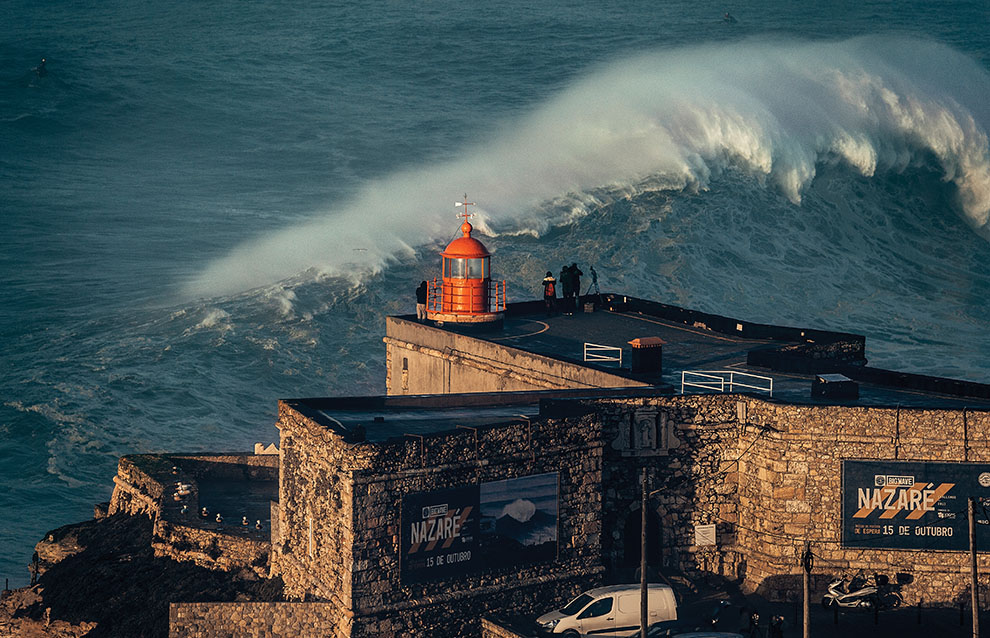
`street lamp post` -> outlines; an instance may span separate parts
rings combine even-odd
[[[647,470],[644,466],[642,473],[641,527],[641,556],[640,561],[641,583],[641,611],[640,638],[646,638],[647,634],[648,613],[647,558],[647,505],[649,493],[647,482]]]

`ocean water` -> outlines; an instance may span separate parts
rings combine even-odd
[[[985,2],[720,2],[633,0],[614,7],[586,0],[546,3],[380,2],[281,3],[219,0],[166,4],[11,0],[0,24],[0,575],[24,585],[33,545],[48,529],[89,517],[92,504],[109,498],[118,455],[151,451],[243,450],[278,439],[274,423],[277,398],[384,393],[384,316],[412,311],[417,281],[436,274],[439,250],[458,232],[453,203],[465,194],[479,205],[475,222],[508,283],[510,301],[537,298],[542,273],[572,261],[597,267],[603,288],[753,320],[864,333],[873,365],[990,383],[987,340],[990,240],[990,6]],[[32,70],[46,57],[45,77]]]

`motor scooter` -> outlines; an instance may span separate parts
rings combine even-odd
[[[822,600],[823,608],[830,609],[834,607],[871,610],[878,605],[878,586],[874,584],[869,584],[866,578],[858,572],[848,583],[844,576],[832,580],[827,587],[827,590]]]

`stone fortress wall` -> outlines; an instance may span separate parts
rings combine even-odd
[[[969,582],[969,552],[863,549],[841,548],[841,462],[845,459],[951,462],[990,462],[990,411],[790,405],[743,395],[690,395],[641,400],[601,400],[606,440],[616,436],[606,448],[603,518],[612,537],[602,545],[605,564],[620,564],[625,518],[638,508],[640,492],[637,474],[641,466],[651,467],[651,489],[661,490],[651,501],[660,519],[663,538],[663,563],[700,578],[709,573],[742,580],[744,590],[760,592],[773,600],[796,600],[800,593],[800,557],[808,540],[816,557],[813,590],[821,591],[831,576],[861,569],[891,576],[899,572],[911,574],[915,581],[902,590],[906,602],[953,606],[966,594]],[[657,410],[657,421],[667,421],[675,444],[662,456],[636,455],[636,450],[624,449],[625,430],[653,409]],[[719,541],[716,547],[696,547],[692,536],[695,524],[715,523]],[[981,582],[990,586],[990,555],[980,554]]]
[[[660,523],[662,563],[696,579],[714,575],[741,580],[743,588],[779,600],[793,600],[799,594],[799,555],[809,540],[817,559],[813,585],[819,590],[831,574],[860,569],[914,574],[914,582],[902,591],[907,603],[954,605],[968,587],[967,553],[850,549],[839,546],[841,460],[868,459],[981,462],[990,460],[990,415],[987,411],[790,405],[746,395],[687,395],[679,396],[543,401],[542,416],[528,424],[516,423],[380,442],[354,442],[282,403],[278,422],[282,433],[278,537],[271,558],[272,573],[283,577],[288,597],[299,603],[173,604],[172,636],[212,636],[220,626],[256,627],[248,635],[273,635],[275,628],[305,621],[331,636],[416,635],[479,635],[481,617],[504,609],[535,614],[624,570],[627,534],[639,535],[640,470],[647,468],[653,496],[649,502]],[[399,515],[403,495],[548,471],[560,473],[559,555],[555,562],[405,585],[399,570]],[[156,482],[133,456],[123,460],[113,510],[126,506],[143,515],[154,500]],[[694,545],[694,525],[715,523],[719,544],[703,547]],[[990,568],[990,556],[980,555],[981,572]]]
[[[841,459],[853,458],[975,462],[990,459],[990,412],[963,411],[833,406],[795,406],[743,395],[691,395],[639,398],[544,401],[541,417],[528,424],[507,424],[376,443],[351,441],[282,403],[279,422],[282,431],[281,542],[273,553],[272,568],[284,578],[288,596],[330,607],[321,612],[322,631],[334,636],[418,635],[479,635],[481,617],[507,609],[530,614],[552,607],[577,592],[623,574],[629,534],[639,539],[640,472],[646,467],[652,492],[650,507],[660,521],[662,563],[695,579],[715,575],[741,581],[745,591],[757,591],[775,600],[795,600],[800,590],[799,555],[809,540],[816,556],[815,585],[819,590],[832,574],[861,568],[890,574],[913,573],[915,582],[903,590],[906,602],[951,605],[966,591],[968,553],[849,549],[839,546]],[[399,568],[399,520],[403,495],[549,471],[560,474],[559,555],[555,562],[404,585]],[[694,525],[715,523],[718,545],[695,546]],[[310,613],[301,605],[278,613]],[[990,568],[990,557],[980,556],[981,566]],[[176,619],[175,632],[189,624]]]
[[[270,636],[303,636],[328,635],[315,632],[332,625],[339,611],[334,603],[271,603],[248,602],[244,603],[183,603],[171,604],[169,612],[170,638],[213,638],[219,636],[236,636],[244,638],[266,638]]]
[[[841,548],[841,462],[845,459],[950,462],[990,462],[990,414],[987,410],[880,408],[832,406],[794,406],[747,399],[742,438],[753,442],[752,451],[739,462],[739,547],[745,548],[747,564],[746,582],[771,596],[784,599],[794,598],[796,577],[783,579],[781,574],[796,573],[802,547],[799,539],[808,538],[817,557],[816,584],[822,589],[831,574],[862,569],[871,574],[875,571],[893,576],[897,571],[914,575],[914,582],[902,590],[906,603],[913,604],[920,600],[950,607],[969,594],[969,552],[855,549]],[[980,554],[981,594],[986,605],[990,554]]]
[[[278,423],[281,432],[278,523],[279,536],[273,542],[271,561],[272,575],[281,577],[285,585],[285,594],[289,599],[325,601],[331,603],[320,633],[329,636],[350,636],[352,620],[353,557],[351,543],[354,537],[354,525],[352,464],[359,461],[352,453],[353,446],[325,427],[318,426],[280,401]]]
[[[228,521],[219,530],[212,516],[202,521],[196,515],[200,507],[199,482],[208,480],[274,481],[278,474],[278,457],[273,455],[231,454],[147,454],[121,457],[114,480],[115,486],[107,512],[110,516],[119,513],[149,517],[153,522],[152,548],[156,557],[167,557],[177,561],[189,561],[206,568],[228,571],[248,569],[263,577],[269,574],[270,529],[256,530],[252,527],[242,528],[237,521]],[[190,494],[176,501],[173,496],[179,482],[190,485]],[[188,513],[181,514],[182,505],[188,506]]]
[[[968,553],[844,548],[841,544],[841,476],[843,459],[990,463],[990,412],[985,410],[798,405],[745,395],[648,395],[635,398],[543,399],[540,418],[373,443],[321,424],[289,402],[279,402],[279,503],[272,520],[270,573],[283,579],[290,603],[229,606],[173,605],[172,636],[212,636],[210,628],[268,618],[247,635],[274,635],[275,628],[306,618],[314,631],[327,636],[431,635],[478,636],[484,615],[509,610],[522,614],[546,611],[584,589],[608,582],[633,580],[633,556],[638,561],[641,473],[645,468],[651,494],[648,515],[656,521],[650,561],[697,579],[717,576],[740,581],[744,591],[758,591],[773,600],[796,600],[800,593],[800,556],[807,541],[816,557],[812,591],[821,591],[831,575],[860,569],[892,575],[904,571],[915,578],[902,592],[907,603],[954,606],[968,588]],[[404,496],[547,472],[559,474],[558,556],[554,561],[414,583],[404,583],[399,559],[402,500]],[[388,394],[449,393],[641,385],[636,381],[395,318],[388,319]],[[862,337],[823,334],[824,338],[774,350],[760,350],[753,364],[779,369],[836,367],[845,373],[882,374],[862,366]],[[139,476],[123,473],[120,501],[139,513],[161,496]],[[696,313],[682,319],[755,336],[775,328]],[[695,527],[708,524],[716,526],[717,544],[696,546]],[[922,389],[939,380],[914,376]],[[990,557],[981,555],[981,572],[990,566]],[[663,306],[657,312],[676,313],[682,310]]]
[[[535,612],[600,579],[602,440],[591,417],[552,418],[529,425],[515,424],[374,443],[347,443],[344,437],[282,404],[278,423],[282,433],[281,518],[282,537],[273,554],[273,570],[284,579],[288,596],[332,601],[341,611],[324,630],[335,636],[430,635],[477,635],[481,616],[506,607],[523,612]],[[401,501],[404,495],[546,472],[560,473],[560,545],[558,559],[551,565],[508,569],[422,583],[402,583],[399,566]]]

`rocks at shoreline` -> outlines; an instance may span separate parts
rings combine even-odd
[[[36,586],[6,592],[0,607],[0,638],[11,636],[62,638],[116,636],[165,638],[168,634],[169,603],[177,602],[282,601],[282,584],[280,580],[249,578],[240,573],[209,570],[189,563],[154,557],[152,549],[152,523],[148,517],[117,514],[51,530],[37,546],[40,578]]]

